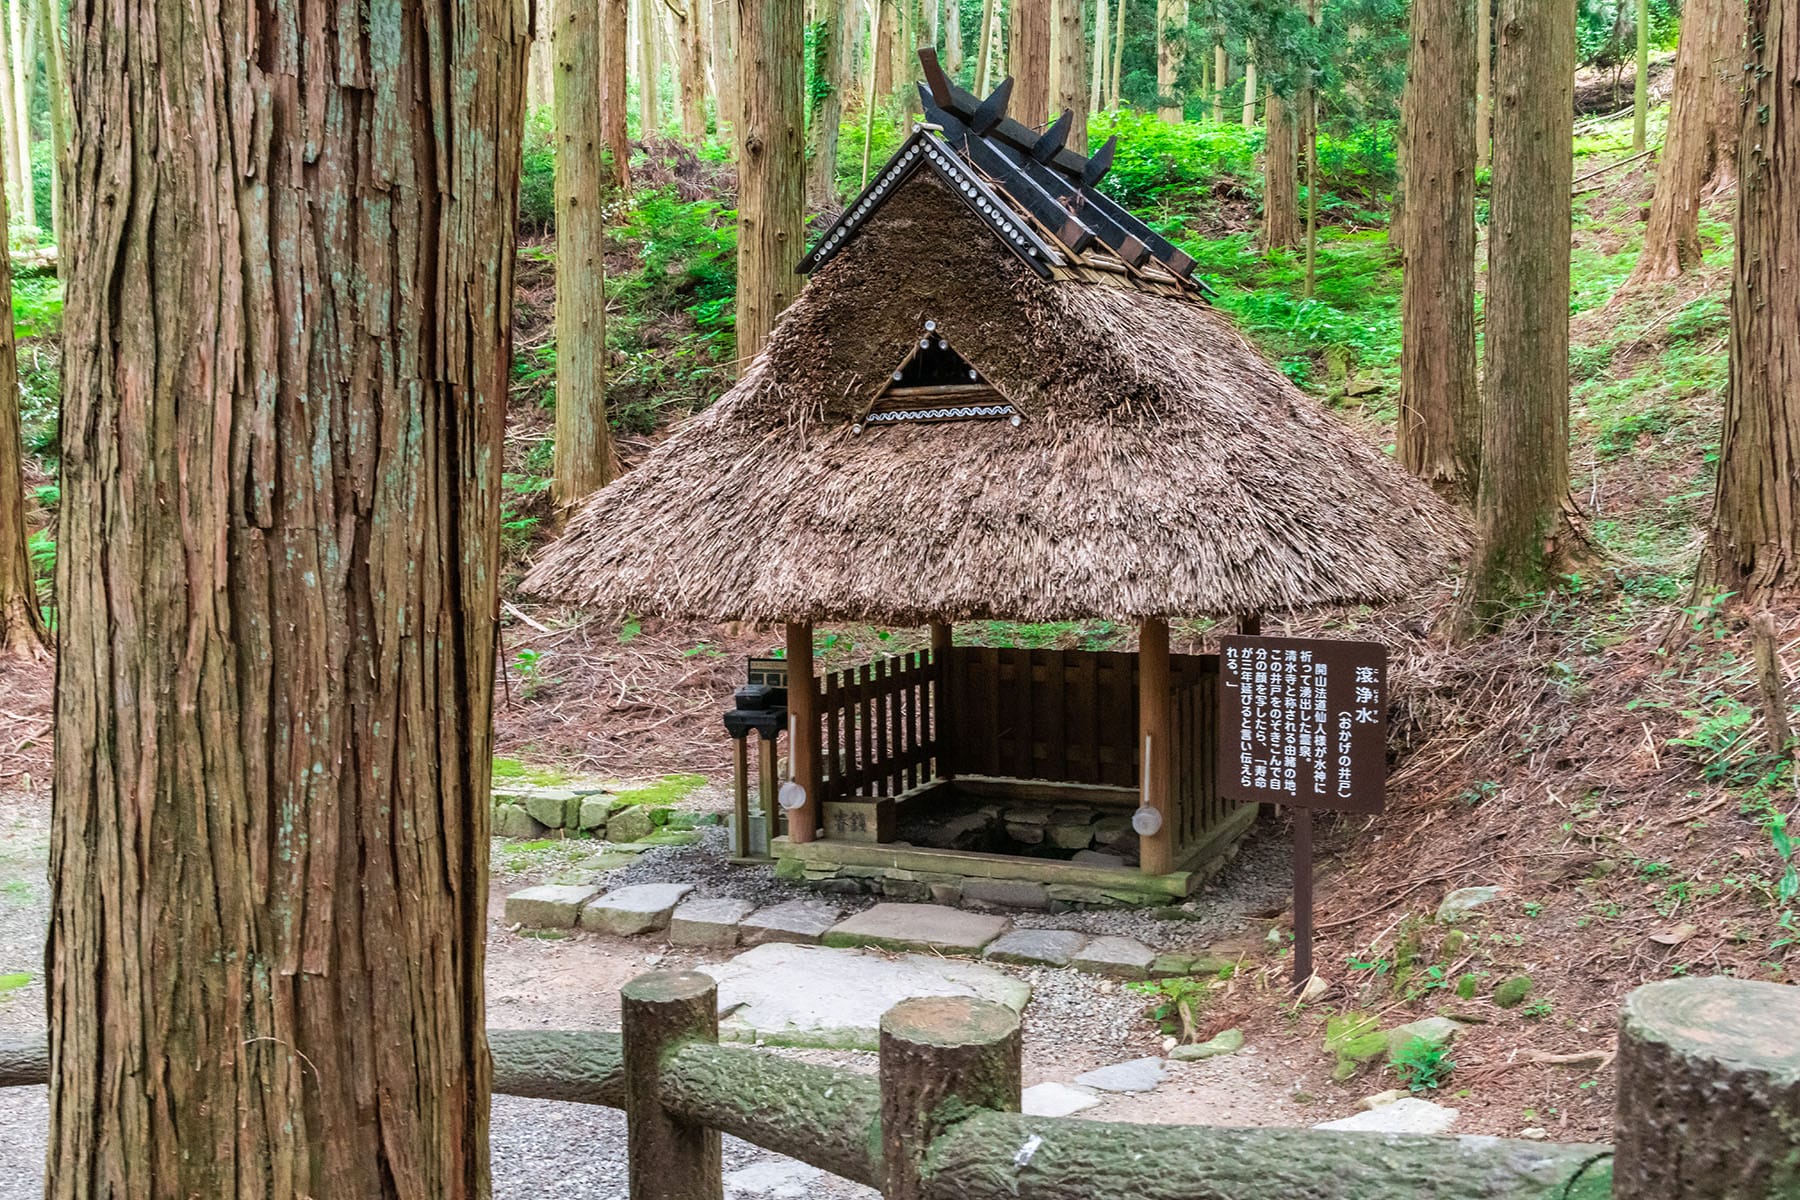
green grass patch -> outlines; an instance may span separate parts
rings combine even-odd
[[[33,977],[29,973],[20,972],[18,973],[0,974],[0,1003],[8,1000],[14,992],[21,990],[31,982]]]
[[[663,777],[655,783],[637,787],[619,789],[615,795],[631,804],[654,806],[676,805],[708,782],[706,777],[698,774],[671,774]]]
[[[504,781],[548,787],[558,786],[568,781],[571,777],[569,773],[557,767],[526,763],[518,759],[494,757],[492,769],[492,778],[497,781]]]

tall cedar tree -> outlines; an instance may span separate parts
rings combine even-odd
[[[1411,12],[1411,40],[1404,105],[1414,202],[1409,208],[1402,290],[1403,323],[1398,441],[1399,459],[1411,472],[1438,487],[1472,498],[1478,473],[1481,422],[1476,376],[1474,324],[1475,242],[1475,12],[1464,0],[1414,0]]]
[[[709,49],[716,106],[717,124],[722,135],[728,127],[734,129],[738,123],[738,74],[735,48],[737,40],[737,0],[708,0],[713,5],[709,24]]]
[[[1711,541],[1712,567],[1721,586],[1738,590],[1755,603],[1800,584],[1800,286],[1800,203],[1795,202],[1800,186],[1800,0],[1749,0],[1746,11],[1748,58],[1741,109],[1739,179],[1729,378]]]
[[[628,0],[592,0],[600,6],[600,54],[602,121],[601,141],[605,151],[602,167],[602,178],[607,189],[616,190],[627,186],[629,178],[630,146],[627,121],[629,104],[627,62],[629,18]]]
[[[1006,45],[1008,70],[1015,82],[1009,105],[1011,115],[1028,126],[1042,127],[1048,118],[1051,92],[1051,0],[1009,0],[1007,5],[1010,21]]]
[[[1698,230],[1701,203],[1735,184],[1744,50],[1744,0],[1690,0],[1684,9],[1669,116],[1643,247],[1632,277],[1634,282],[1674,278],[1700,264],[1703,253]]]
[[[1265,99],[1263,246],[1268,250],[1297,248],[1303,235],[1299,206],[1298,168],[1299,130],[1292,101],[1271,88]],[[1274,71],[1266,71],[1265,76],[1271,80],[1278,77]]]
[[[1476,541],[1457,619],[1464,634],[1493,625],[1517,600],[1544,589],[1562,545],[1569,480],[1569,313],[1561,298],[1569,296],[1572,213],[1571,203],[1575,0],[1500,0],[1486,312],[1483,449],[1476,507]],[[1414,190],[1408,210],[1423,200]]]
[[[659,27],[663,0],[635,0],[634,11],[630,19],[635,32],[639,109],[640,137],[646,140],[661,135],[661,117],[660,84],[661,67],[659,50],[661,35]]]
[[[37,659],[44,653],[46,634],[37,601],[35,583],[28,554],[23,485],[23,459],[15,335],[12,320],[0,321],[0,661]],[[0,301],[4,301],[6,314],[11,312],[12,278],[10,255],[0,254]],[[4,191],[0,189],[0,230],[7,227]]]
[[[676,25],[675,38],[680,129],[683,139],[691,143],[698,143],[704,139],[706,131],[705,106],[705,55],[701,11],[705,0],[686,0],[683,4],[672,8],[672,15]]]
[[[820,0],[812,47],[814,84],[809,100],[810,109],[808,119],[809,163],[806,190],[809,204],[827,212],[837,207],[836,171],[840,125],[844,114],[844,90],[852,84],[854,42],[847,28],[847,0]]]
[[[1167,123],[1181,123],[1184,113],[1182,98],[1181,76],[1185,63],[1189,9],[1188,0],[1157,0],[1156,15],[1157,116]]]
[[[616,475],[615,453],[607,418],[604,262],[606,221],[604,203],[608,187],[600,138],[603,126],[601,8],[590,0],[553,0],[554,121],[557,143],[554,180],[557,240],[555,326],[557,352],[556,367],[553,497],[560,513],[570,510]]]
[[[763,347],[774,324],[799,289],[794,267],[802,254],[805,161],[804,130],[804,0],[761,0],[741,6],[739,56],[741,120],[738,142],[739,153],[738,280],[736,323],[738,361],[745,364]]]
[[[1070,111],[1072,123],[1067,144],[1080,153],[1085,153],[1087,146],[1088,91],[1089,87],[1086,32],[1084,26],[1082,0],[1054,0],[1056,27],[1056,49],[1053,85],[1053,110],[1057,113]]]
[[[508,385],[528,9],[514,0],[266,5],[220,0],[204,16],[186,0],[74,0],[70,61],[74,106],[57,592],[60,618],[48,970],[51,1072],[47,1197],[150,1200],[422,1197],[455,1200],[488,1196],[489,1061],[483,999],[501,452]]]

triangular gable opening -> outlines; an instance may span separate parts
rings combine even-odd
[[[952,347],[934,320],[927,320],[915,345],[877,393],[866,413],[852,428],[859,433],[867,426],[971,420],[1008,420],[1016,427],[1022,419],[1008,399]]]

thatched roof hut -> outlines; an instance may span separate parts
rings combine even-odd
[[[1228,854],[1258,807],[1218,784],[1219,656],[1171,654],[1168,617],[1261,613],[1402,596],[1441,571],[1461,539],[1457,516],[1364,438],[1300,392],[1206,303],[1189,258],[1095,188],[1111,161],[1111,142],[1090,160],[1064,147],[1068,116],[1041,133],[1004,117],[1009,83],[983,102],[951,86],[926,51],[925,120],[800,265],[813,276],[736,386],[712,408],[683,425],[637,469],[595,495],[527,577],[526,589],[621,613],[787,624],[781,712],[738,710],[738,856],[749,854],[745,738],[758,729],[767,779],[777,730],[790,728],[787,834],[768,847],[806,876],[918,898],[921,873],[1023,882],[1061,903],[1187,896]],[[1098,617],[1137,621],[1138,652],[1099,653],[956,644],[953,622],[980,619],[1039,621]],[[817,678],[813,621],[932,625],[932,648]],[[1257,779],[1295,779],[1294,756]],[[763,790],[767,829],[779,828],[771,784]],[[1324,732],[1304,740],[1304,755],[1326,755]]]
[[[972,197],[964,185],[992,179],[939,128],[918,130],[865,193],[807,260],[815,273],[737,385],[710,409],[684,424],[638,468],[596,495],[528,575],[527,590],[618,612],[725,620],[862,620],[914,626],[930,620],[1132,618],[1253,613],[1402,597],[1439,572],[1459,543],[1457,517],[1360,434],[1299,391],[1202,298],[1179,251],[1143,255],[1135,267],[1097,238],[1079,252],[993,185]],[[905,365],[924,369],[923,384],[896,379]],[[897,420],[893,391],[917,397]]]

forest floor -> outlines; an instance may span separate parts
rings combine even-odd
[[[1744,612],[1693,585],[1711,491],[1725,376],[1731,246],[1728,196],[1707,207],[1705,266],[1677,282],[1630,286],[1654,169],[1644,160],[1581,183],[1574,246],[1572,485],[1588,544],[1560,587],[1521,606],[1499,635],[1453,649],[1440,633],[1455,579],[1392,609],[1327,611],[1269,623],[1268,632],[1367,638],[1390,646],[1396,692],[1388,812],[1332,823],[1320,851],[1318,964],[1331,990],[1302,1006],[1286,990],[1290,948],[1284,941],[1217,995],[1209,1018],[1238,1023],[1254,1052],[1193,1065],[1175,1087],[1084,1113],[1113,1119],[1306,1124],[1344,1114],[1396,1078],[1374,1068],[1334,1083],[1325,1025],[1354,1012],[1388,1025],[1439,1013],[1466,1023],[1428,1096],[1463,1113],[1454,1131],[1603,1141],[1610,1136],[1615,1011],[1636,984],[1689,973],[1793,982],[1797,878],[1784,824],[1795,814],[1792,769],[1768,753]],[[717,724],[746,654],[772,649],[780,631],[605,618],[507,598],[496,752],[575,770],[637,778],[680,769],[725,779],[727,746]],[[1316,298],[1301,300],[1297,258],[1256,252],[1244,222],[1255,207],[1246,179],[1205,178],[1155,194],[1157,222],[1197,258],[1229,314],[1292,376],[1381,444],[1391,442],[1399,330],[1398,270],[1363,197],[1330,197]],[[41,1019],[41,968],[29,938],[41,922],[49,668],[0,670],[0,787],[15,789],[0,811],[0,968],[34,977],[0,1000],[0,1034]],[[628,462],[714,387],[696,357],[714,319],[716,245],[686,209],[658,216],[687,248],[688,277],[657,261],[654,283],[688,318],[637,315],[625,369],[646,402],[625,432]],[[587,935],[551,942],[523,938],[491,925],[490,989],[495,1024],[608,1024],[617,984],[668,951]],[[522,366],[508,450],[512,552],[521,560],[540,539],[543,418],[537,406],[547,279],[522,277]],[[959,641],[1130,648],[1125,630],[1092,624],[959,626]],[[573,1121],[617,1139],[611,1115],[535,1110],[520,1120],[543,1122],[542,1153],[565,1156],[554,1179],[589,1178]],[[919,642],[918,631],[847,627],[820,631],[832,667]],[[1588,125],[1577,139],[1577,177],[1630,157],[1629,119]],[[1502,893],[1454,932],[1432,917],[1452,889],[1486,885]],[[1127,1031],[1092,1038],[1090,1060],[1153,1049],[1160,1033],[1140,1014]],[[1263,877],[1245,866],[1201,901],[1247,907]],[[1774,612],[1787,679],[1800,659],[1800,609]],[[494,896],[549,870],[500,850]],[[1095,985],[1085,1000],[1098,1012],[1147,1001]],[[503,1163],[498,1195],[542,1194]],[[1529,994],[1512,1008],[1494,1002],[1497,986],[1525,977]],[[0,1131],[0,1197],[21,1152]],[[1204,646],[1210,627],[1186,622],[1177,629],[1181,649]],[[1252,845],[1280,846],[1284,827],[1266,814]],[[661,409],[657,381],[676,379],[688,399]]]

